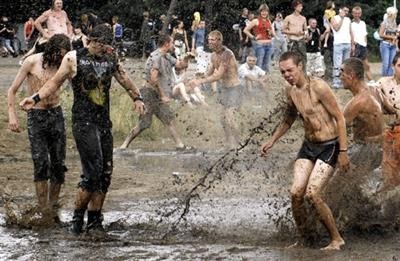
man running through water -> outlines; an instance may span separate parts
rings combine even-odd
[[[71,230],[73,234],[80,234],[83,228],[84,214],[88,209],[87,231],[92,230],[103,231],[101,210],[110,184],[113,165],[113,139],[111,130],[112,124],[110,119],[109,92],[113,76],[127,91],[134,103],[136,110],[142,115],[145,109],[139,91],[117,61],[114,55],[107,53],[113,40],[112,30],[106,23],[95,27],[90,34],[88,47],[75,51],[71,51],[66,54],[57,73],[36,93],[22,101],[20,105],[23,109],[28,110],[36,104],[58,90],[64,81],[69,78],[71,79],[74,96],[72,111],[73,133],[81,161],[83,173],[77,192]]]
[[[304,237],[306,216],[306,211],[304,203],[305,199],[309,200],[319,215],[321,221],[327,229],[331,238],[330,244],[321,250],[339,250],[345,243],[337,228],[331,211],[322,198],[321,193],[332,175],[337,161],[342,171],[347,171],[349,167],[349,161],[347,153],[347,143],[345,123],[344,117],[328,84],[319,78],[309,77],[305,74],[301,55],[294,52],[286,52],[280,58],[279,65],[282,76],[291,85],[286,88],[287,105],[284,117],[268,141],[261,146],[261,153],[264,157],[279,138],[286,133],[299,115],[302,119],[305,131],[305,138],[294,165],[294,179],[291,191],[292,206],[293,216],[300,234]]]
[[[31,150],[34,167],[34,179],[39,208],[43,211],[48,206],[54,210],[55,222],[59,221],[57,214],[58,200],[61,186],[64,182],[65,174],[66,138],[64,120],[62,109],[60,105],[60,97],[59,92],[56,92],[36,104],[28,111],[27,115],[28,133],[31,146]],[[15,132],[20,132],[20,126],[15,110],[15,96],[25,79],[27,79],[27,90],[30,95],[39,91],[48,80],[55,75],[60,65],[64,55],[71,50],[71,46],[69,38],[62,34],[58,34],[51,37],[44,52],[29,56],[24,62],[19,70],[15,79],[8,90],[8,101],[9,129]],[[50,178],[50,185],[47,183]]]

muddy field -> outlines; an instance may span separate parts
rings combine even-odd
[[[67,168],[66,181],[62,191],[61,219],[67,226],[46,228],[38,226],[35,222],[35,215],[28,211],[35,203],[35,198],[29,145],[25,126],[20,134],[7,131],[6,91],[18,69],[17,60],[2,58],[0,62],[1,75],[0,80],[3,104],[0,110],[0,166],[1,170],[0,227],[0,260],[219,260],[398,260],[400,256],[398,225],[398,203],[399,193],[395,191],[377,196],[370,193],[376,173],[365,179],[361,190],[341,191],[341,182],[355,182],[350,176],[340,177],[334,182],[336,194],[351,195],[345,207],[341,206],[344,198],[334,197],[329,201],[347,245],[342,252],[322,252],[317,250],[328,243],[325,230],[319,226],[315,226],[313,244],[308,248],[285,248],[296,241],[296,233],[290,211],[289,192],[291,176],[291,165],[301,142],[303,134],[299,123],[273,148],[272,152],[266,159],[259,157],[258,148],[261,141],[266,139],[276,124],[279,114],[280,94],[282,83],[277,71],[273,70],[270,91],[266,94],[261,91],[247,97],[240,114],[243,148],[230,152],[223,149],[223,135],[218,116],[219,108],[215,103],[215,95],[210,91],[206,93],[210,108],[198,107],[191,109],[177,104],[177,125],[185,143],[195,146],[198,150],[187,153],[175,152],[173,142],[165,131],[159,129],[159,123],[132,143],[126,151],[118,149],[125,134],[115,130],[114,170],[112,182],[104,207],[104,221],[107,235],[95,235],[85,234],[79,237],[71,236],[66,230],[71,217],[76,186],[80,175],[80,162],[71,135],[68,136]],[[139,86],[143,61],[127,61],[125,65]],[[341,105],[345,104],[351,94],[343,89],[335,92]],[[20,112],[21,126],[25,124],[25,114]],[[375,73],[379,71],[379,65],[373,65]],[[368,206],[369,215],[360,206]],[[112,115],[124,115],[123,111]],[[66,89],[64,96],[70,95]]]

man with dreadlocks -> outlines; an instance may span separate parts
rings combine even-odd
[[[56,92],[39,102],[27,112],[28,133],[31,146],[32,157],[34,165],[34,179],[39,207],[42,211],[48,207],[53,208],[55,221],[58,221],[57,210],[57,204],[61,186],[64,182],[65,171],[67,170],[64,164],[66,152],[66,139],[63,112],[59,104],[60,100],[59,92]],[[16,93],[21,86],[25,79],[27,79],[27,90],[30,95],[37,92],[57,71],[65,54],[71,50],[70,40],[66,35],[60,34],[56,34],[48,40],[48,45],[43,53],[39,53],[29,56],[24,62],[8,91],[8,101],[9,129],[15,132],[20,132],[19,122],[14,107]]]
[[[73,133],[81,160],[83,174],[77,191],[71,231],[78,236],[82,231],[85,213],[88,209],[87,230],[103,231],[101,210],[110,184],[113,165],[113,139],[111,130],[112,124],[110,118],[109,96],[112,77],[116,79],[126,90],[133,101],[135,107],[140,114],[144,114],[145,110],[142,98],[139,91],[113,55],[107,52],[113,40],[112,28],[104,23],[95,27],[89,35],[89,43],[87,47],[66,54],[57,73],[36,93],[22,101],[20,105],[23,109],[28,110],[56,92],[67,78],[71,78],[74,95],[74,101],[72,111]]]

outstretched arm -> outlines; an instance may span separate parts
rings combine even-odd
[[[129,77],[126,72],[119,63],[118,68],[114,74],[115,78],[126,91],[133,101],[135,105],[135,109],[141,114],[145,114],[145,107],[143,101],[143,99],[140,94],[140,91]]]

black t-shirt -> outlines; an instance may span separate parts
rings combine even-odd
[[[309,36],[311,33],[311,38],[306,44],[306,49],[307,53],[315,53],[320,51],[319,43],[320,35],[319,30],[315,29],[314,32],[309,29],[308,28],[308,32]]]
[[[87,47],[76,51],[77,61],[77,75],[72,80],[72,84],[74,95],[74,100],[72,110],[72,119],[73,123],[78,122],[90,122],[104,128],[111,128],[112,124],[110,119],[109,108],[109,92],[113,75],[117,68],[117,61],[112,55],[106,54],[101,57],[95,56],[89,53]]]

